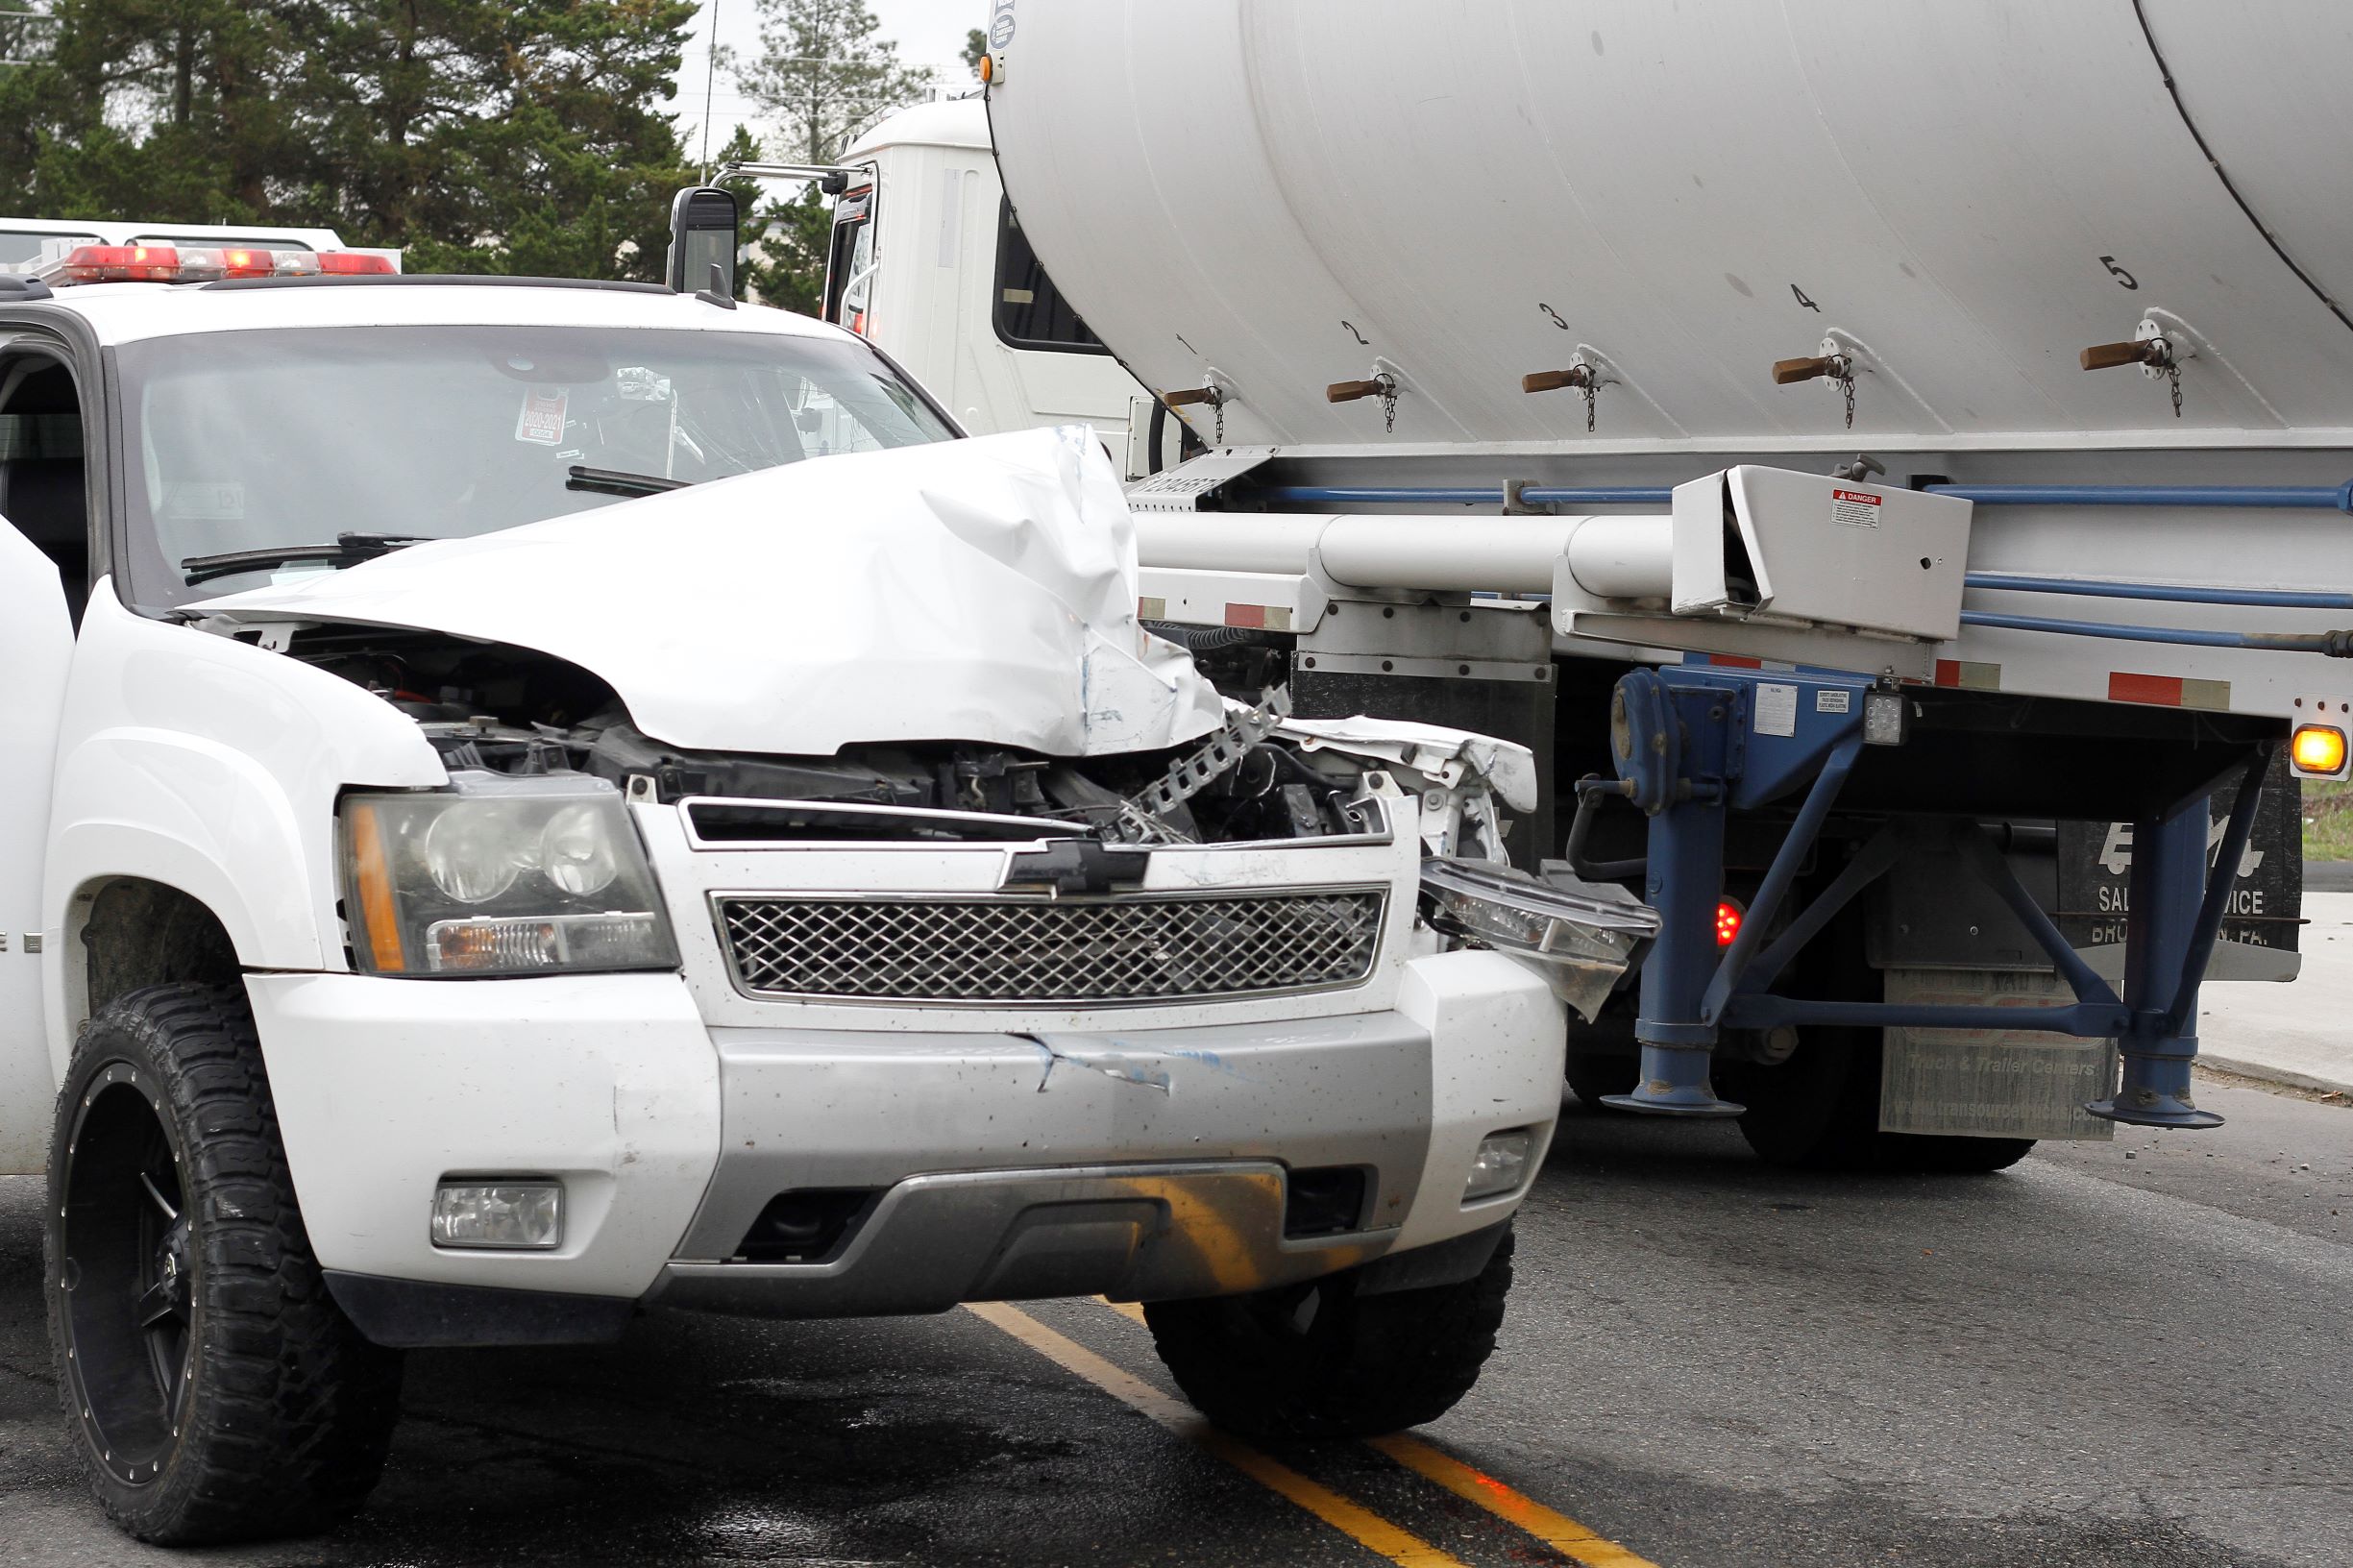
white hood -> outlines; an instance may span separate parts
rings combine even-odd
[[[612,685],[646,734],[685,749],[826,755],[853,743],[962,739],[1070,756],[1169,747],[1210,731],[1223,720],[1220,699],[1182,649],[1146,633],[1138,620],[1135,527],[1106,456],[1083,426],[805,461],[489,534],[411,547],[366,563],[195,605],[233,622],[331,621],[419,628],[529,648],[582,666]]]

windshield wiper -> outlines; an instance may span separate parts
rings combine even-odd
[[[284,546],[184,558],[181,564],[186,581],[191,585],[214,578],[294,563],[322,560],[339,566],[369,560],[408,545],[431,541],[435,536],[350,531],[339,533],[333,543]]]
[[[606,494],[632,498],[657,494],[687,487],[695,481],[655,476],[575,465],[569,468],[565,486],[567,490]]]

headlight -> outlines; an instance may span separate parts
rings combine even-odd
[[[360,969],[380,974],[476,976],[675,968],[676,951],[651,876],[618,793],[605,781],[579,775],[518,777],[466,770],[454,774],[449,792],[348,795],[342,807],[345,910]]]
[[[1556,887],[1501,863],[1432,856],[1422,862],[1421,896],[1425,915],[1434,928],[1474,943],[1504,951],[1538,969],[1565,1003],[1590,1020],[1657,927],[1656,913],[1613,888],[1578,893]]]

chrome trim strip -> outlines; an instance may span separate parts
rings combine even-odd
[[[930,852],[987,849],[1027,845],[1057,836],[1080,837],[1089,831],[1052,820],[859,802],[749,797],[687,796],[675,802],[689,848],[704,852],[765,852],[782,850],[918,850]],[[695,827],[690,809],[700,805],[757,810],[797,809],[869,815],[884,821],[912,819],[971,824],[1004,824],[1023,830],[1009,840],[913,841],[903,839],[849,840],[752,839],[713,841],[702,838]],[[1144,848],[1213,853],[1380,845],[1394,843],[1394,828],[1379,796],[1354,802],[1354,808],[1375,819],[1366,832],[1291,839],[1141,845]],[[1070,828],[1063,834],[1036,832],[1040,826]]]

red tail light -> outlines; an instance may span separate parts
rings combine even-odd
[[[1742,906],[1735,900],[1726,898],[1719,901],[1715,915],[1715,932],[1718,947],[1728,947],[1737,939],[1744,918]]]

